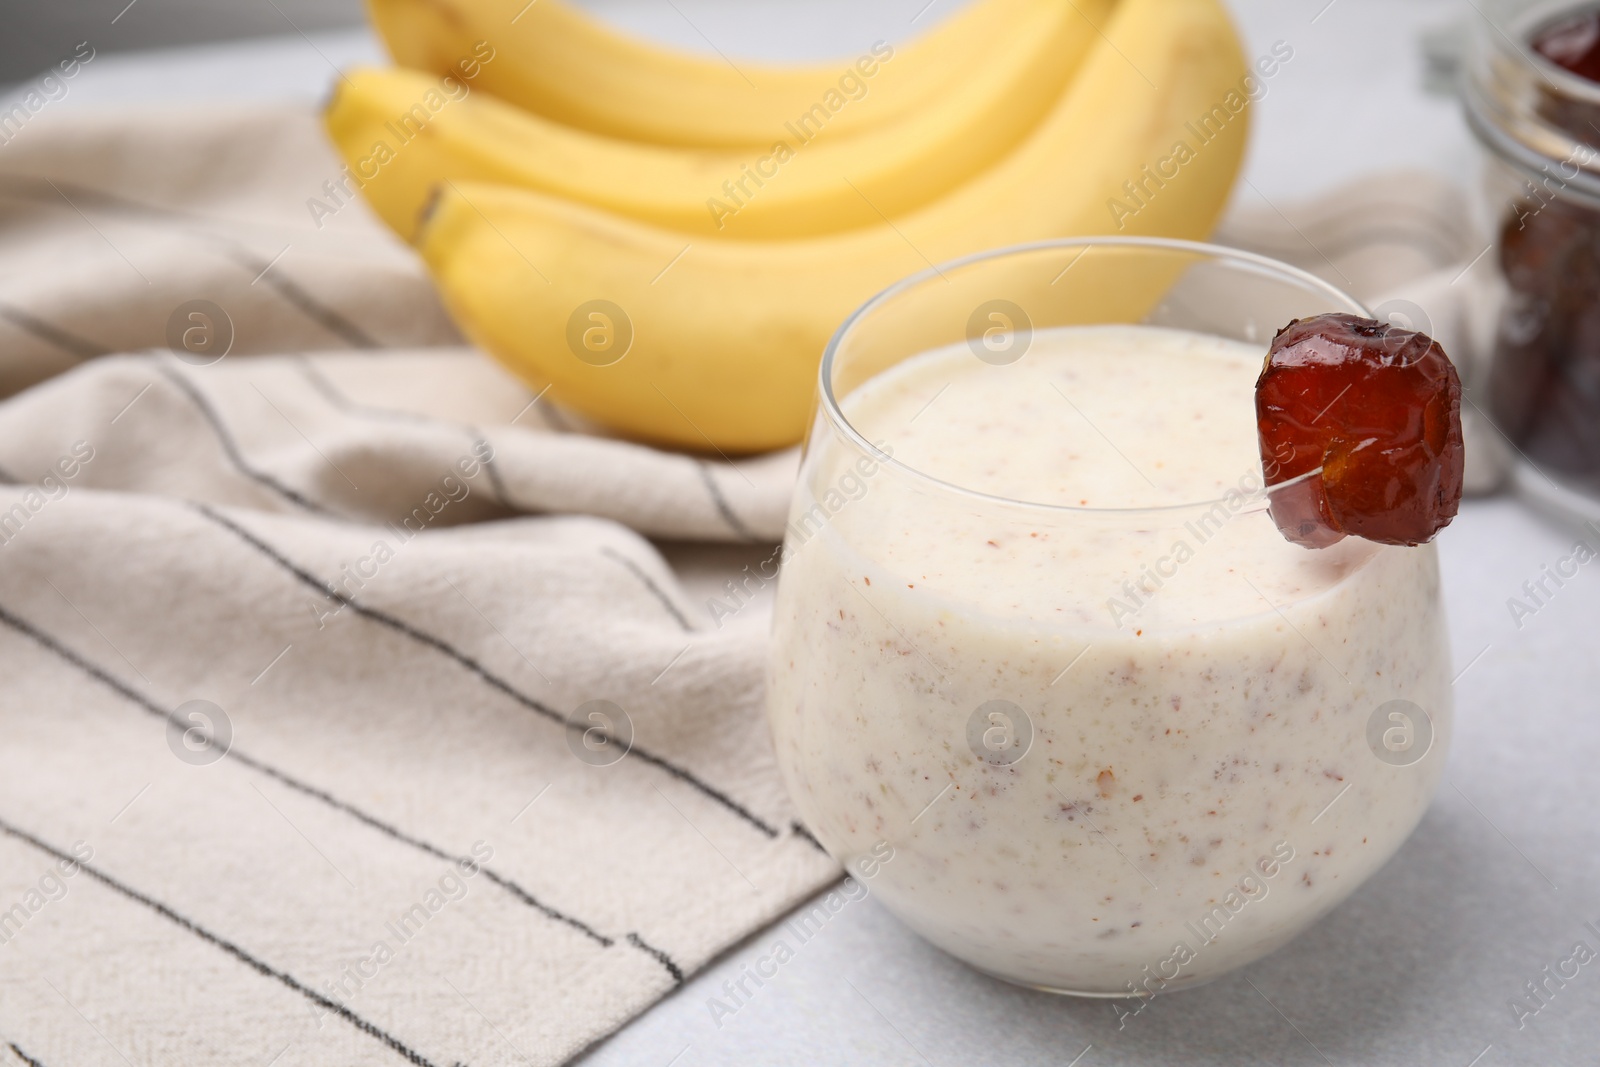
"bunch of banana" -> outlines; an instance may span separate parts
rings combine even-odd
[[[927,203],[1005,155],[1030,133],[1058,99],[1097,36],[1087,17],[1105,18],[1112,0],[1034,0],[1017,12],[1010,35],[989,51],[988,62],[969,77],[961,93],[860,139],[827,136],[806,141],[781,123],[768,125],[769,142],[762,149],[685,149],[613,139],[561,124],[486,95],[472,94],[428,114],[424,132],[373,173],[362,190],[382,218],[407,240],[413,236],[419,212],[440,180],[493,182],[539,190],[684,232],[747,238],[808,236],[877,223]],[[436,85],[438,79],[412,71],[367,69],[350,72],[336,88],[325,117],[327,128],[348,156],[357,157],[376,143]],[[499,50],[484,72],[509,58]],[[867,81],[866,104],[879,87]]]
[[[498,55],[479,75],[479,87],[513,104],[566,125],[625,140],[686,147],[768,147],[783,124],[809,112],[830,87],[849,95],[847,65],[768,67],[668,51],[612,32],[561,0],[367,0],[371,17],[397,65],[445,76],[485,41]],[[1013,35],[1013,22],[1034,4],[1029,0],[975,0],[969,6],[902,50],[879,43],[855,74],[871,83],[869,95],[830,121],[830,137],[868,132],[961,93],[967,81],[991,64],[990,50]]]
[[[555,0],[537,0],[519,19],[538,28],[496,35],[523,0],[370,0],[393,53],[433,75],[377,71],[354,74],[332,103],[327,124],[379,213],[419,248],[455,318],[470,337],[563,404],[634,437],[693,449],[750,452],[794,443],[806,429],[819,357],[830,334],[855,306],[901,277],[972,252],[1036,239],[1113,232],[1205,237],[1226,200],[1242,155],[1247,124],[1239,93],[1246,67],[1220,0],[978,0],[942,27],[879,62],[865,95],[833,113],[822,137],[800,142],[783,125],[840,79],[837,70],[731,68],[656,50],[605,31]],[[491,89],[416,112],[413,104],[453,63],[440,58],[478,42],[494,49],[472,86]],[[415,135],[371,166],[372,149],[404,114],[415,114]],[[775,144],[791,149],[774,167]]]

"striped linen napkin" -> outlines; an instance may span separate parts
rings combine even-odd
[[[754,611],[715,627],[643,537],[770,542],[780,536],[794,455],[730,463],[669,454],[593,435],[459,341],[414,260],[354,204],[316,228],[304,204],[337,169],[309,115],[273,110],[131,117],[91,115],[32,125],[0,153],[0,457],[0,1064],[553,1064],[567,1059],[674,988],[716,954],[836,877],[837,870],[794,822],[773,763],[760,703],[764,623]]]

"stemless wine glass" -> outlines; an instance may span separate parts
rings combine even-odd
[[[1060,479],[1045,448],[1051,419],[1099,424],[1085,397],[1118,392],[1109,376],[1140,372],[1138,363],[1095,364],[1107,381],[1010,389],[1003,409],[983,412],[980,392],[1030,368],[1058,339],[1118,325],[1133,342],[1183,331],[1266,349],[1276,330],[1294,318],[1333,310],[1366,315],[1359,303],[1303,271],[1240,251],[1175,240],[1084,237],[975,255],[909,278],[869,301],[836,333],[821,364],[820,397],[790,515],[769,661],[769,713],[779,767],[808,827],[893,913],[936,945],[996,977],[1052,991],[1095,996],[1148,996],[1193,985],[1269,953],[1341,901],[1397,850],[1421,817],[1441,774],[1451,721],[1450,676],[1434,547],[1390,548],[1351,538],[1317,551],[1290,544],[1273,525],[1259,461],[1207,472],[1212,500],[1154,498],[1149,508],[1080,506],[1076,484],[1205,458],[1195,430],[1165,417],[1128,421]],[[941,349],[972,359],[949,382],[983,418],[938,431],[943,454],[995,451],[998,437],[1022,442],[962,485],[895,454],[918,420],[937,420],[952,394],[930,391],[924,408],[886,424],[883,403],[857,403],[909,359]],[[1170,411],[1182,385],[1157,378],[1121,407]],[[1254,414],[1248,385],[1206,420],[1243,420],[1253,442]],[[1134,343],[1124,360],[1155,359]]]

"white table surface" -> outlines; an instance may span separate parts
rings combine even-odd
[[[1508,1002],[1582,940],[1599,953],[1600,879],[1600,811],[1592,784],[1600,762],[1600,560],[1589,565],[1519,627],[1506,602],[1583,537],[1600,549],[1600,533],[1540,515],[1515,499],[1470,501],[1439,541],[1458,680],[1456,737],[1442,791],[1402,854],[1311,931],[1271,957],[1199,990],[1159,1000],[1120,1033],[1110,1006],[1021,991],[977,974],[915,938],[870,898],[847,907],[736,1015],[715,1026],[706,1001],[770,946],[777,931],[760,932],[583,1058],[586,1067],[735,1064],[1130,1065],[1348,1064],[1465,1067],[1600,1064],[1600,959],[1581,969],[1521,1030]],[[1296,51],[1261,102],[1243,195],[1288,203],[1371,169],[1410,165],[1473,181],[1476,153],[1451,101],[1422,93],[1421,30],[1476,17],[1470,4],[1411,0],[1232,0],[1252,53],[1286,40]],[[100,58],[74,83],[66,107],[208,99],[320,99],[335,65],[378,60],[380,51],[365,33],[342,33]],[[588,5],[622,25],[702,51],[708,39],[732,56],[829,55],[881,37],[903,38],[923,0],[791,0],[589,0]],[[694,587],[705,584],[727,557],[717,551],[680,547],[669,552]],[[940,0],[918,26],[952,6]]]

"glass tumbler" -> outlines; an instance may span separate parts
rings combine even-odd
[[[1393,855],[1417,824],[1441,776],[1451,721],[1450,674],[1434,546],[1388,547],[1350,538],[1316,551],[1288,543],[1272,522],[1259,461],[1213,472],[1224,493],[1138,508],[1079,506],[1005,476],[958,485],[895,455],[904,426],[860,423],[852,401],[864,385],[920,354],[944,349],[977,361],[952,391],[1023,373],[1068,328],[1116,326],[1188,332],[1266,347],[1290,319],[1333,310],[1366,315],[1359,303],[1304,272],[1251,254],[1184,241],[1084,237],[985,253],[922,272],[870,300],[837,331],[821,364],[818,400],[789,517],[769,655],[768,710],[778,764],[809,831],[896,916],[937,946],[993,976],[1053,992],[1141,998],[1191,986],[1269,953],[1335,906]],[[1128,460],[1155,465],[1191,450],[1183,430],[1152,419],[1137,441],[1084,458],[1079,477]],[[992,414],[991,428],[1084,417],[1083,397],[1066,388],[1014,391],[1026,399]],[[1255,420],[1248,387],[1220,418]],[[953,432],[956,451],[985,443]]]

